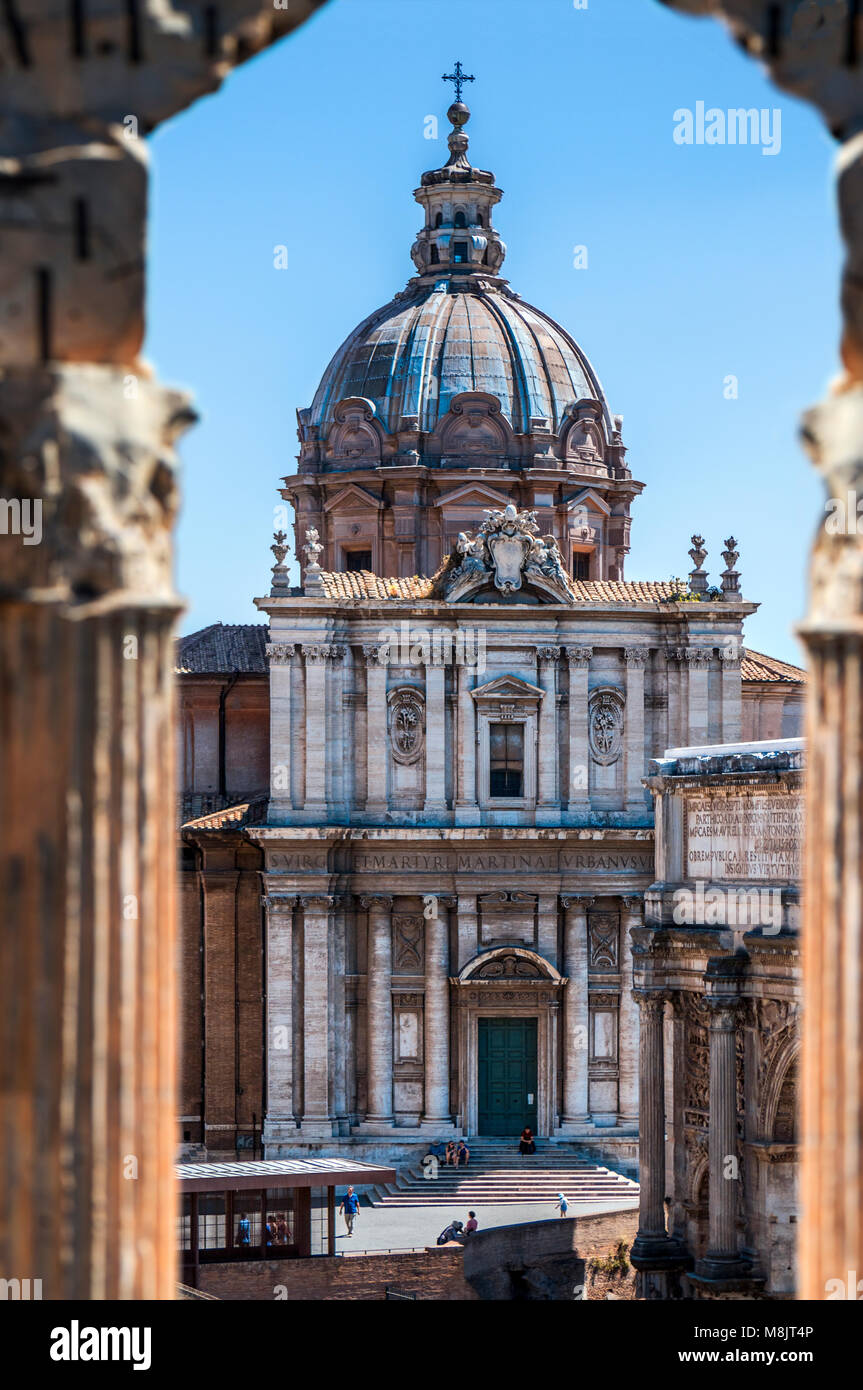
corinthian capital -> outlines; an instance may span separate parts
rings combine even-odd
[[[537,656],[540,661],[547,662],[553,662],[559,659],[561,649],[557,646],[539,646],[537,649]]]
[[[266,644],[266,654],[272,665],[289,665],[296,651],[296,643],[283,643],[270,643]]]
[[[628,647],[624,649],[624,657],[627,665],[636,667],[645,665],[648,657],[648,649],[644,647]]]
[[[593,648],[588,646],[569,646],[564,649],[569,665],[578,669],[585,669],[588,667],[593,655]]]
[[[330,650],[328,644],[304,644],[302,647],[302,652],[307,665],[315,666],[324,665],[328,659]]]
[[[709,664],[712,656],[712,650],[708,649],[693,647],[687,647],[685,650],[685,658],[689,665],[698,669],[706,668]]]
[[[359,906],[364,910],[371,911],[384,912],[391,911],[393,904],[393,896],[384,894],[372,894],[370,895],[362,895],[358,898]]]
[[[362,644],[362,650],[367,666],[382,665],[386,665],[386,660],[387,650],[386,645],[370,644]]]

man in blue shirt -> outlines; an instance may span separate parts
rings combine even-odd
[[[352,1238],[354,1222],[359,1210],[360,1202],[359,1197],[355,1194],[353,1186],[349,1185],[345,1196],[339,1208],[339,1213],[344,1212],[344,1217],[347,1230],[348,1236]]]

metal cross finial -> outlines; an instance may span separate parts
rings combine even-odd
[[[441,80],[452,81],[455,85],[455,101],[460,103],[461,99],[462,87],[465,82],[470,82],[475,80],[474,75],[468,75],[463,73],[460,61],[456,61],[455,66],[455,70],[453,74],[444,74]]]

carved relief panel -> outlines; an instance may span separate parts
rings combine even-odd
[[[393,943],[393,973],[410,974],[422,973],[424,967],[424,920],[421,914],[394,913],[392,919]]]
[[[589,969],[594,970],[607,970],[616,971],[619,967],[619,915],[614,912],[590,912],[589,917]]]

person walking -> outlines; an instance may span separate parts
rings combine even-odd
[[[568,1202],[563,1192],[559,1192],[556,1206],[562,1218],[567,1216],[568,1208]]]
[[[353,1186],[350,1184],[339,1208],[339,1213],[343,1213],[348,1236],[352,1238],[354,1222],[358,1213],[360,1204],[359,1197],[355,1194]]]

